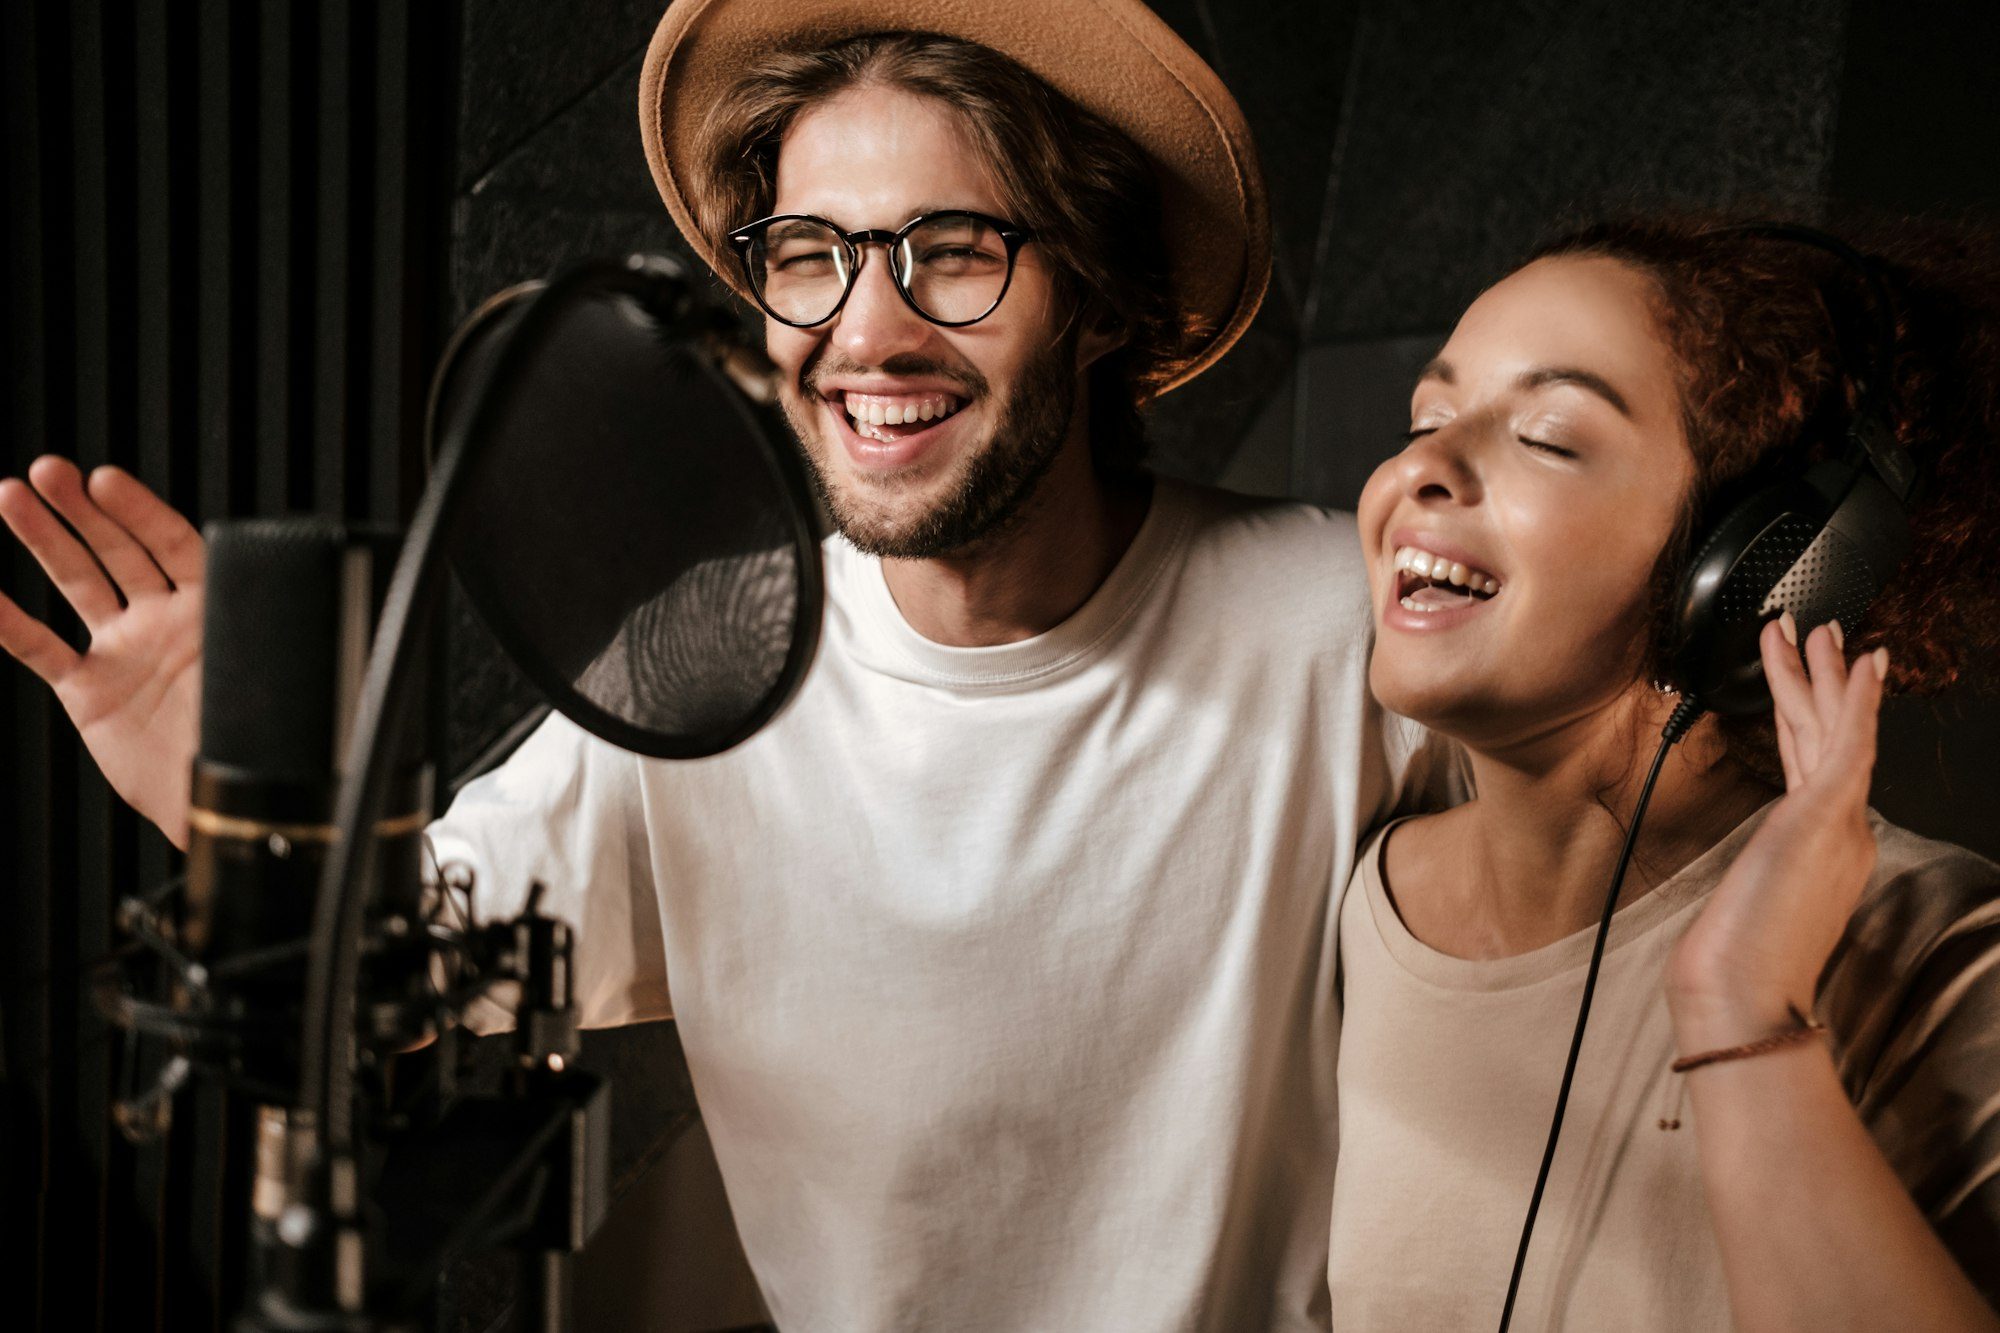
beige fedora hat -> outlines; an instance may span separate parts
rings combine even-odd
[[[1175,296],[1209,334],[1175,369],[1166,387],[1173,388],[1205,370],[1235,342],[1256,312],[1269,284],[1271,253],[1267,198],[1252,139],[1238,105],[1213,71],[1139,0],[674,0],[652,38],[639,83],[640,123],[652,176],[673,218],[696,251],[726,283],[747,296],[727,247],[699,233],[681,182],[692,167],[691,143],[703,113],[750,63],[776,49],[834,42],[863,34],[905,31],[951,36],[1000,51],[1081,106],[1120,128],[1150,156],[1159,174]]]

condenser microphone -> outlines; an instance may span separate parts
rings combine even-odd
[[[307,967],[306,950],[322,868],[334,834],[334,804],[373,631],[399,545],[395,531],[300,517],[222,522],[208,527],[199,747],[193,770],[182,941],[200,967],[206,992],[192,1017],[198,1062],[223,1070],[237,1107],[230,1135],[257,1162],[250,1212],[263,1226],[274,1223],[286,1200],[290,1165],[282,1159],[285,1125],[298,1090],[297,1040]],[[422,728],[412,728],[395,775],[373,867],[384,910],[416,913],[420,896],[421,836],[429,815],[430,788]],[[389,994],[409,990],[408,978],[386,979]]]
[[[228,998],[244,1024],[243,1073],[290,1087],[293,1034],[282,1020],[297,1011],[303,955],[281,966],[287,950],[308,936],[321,866],[333,835],[333,805],[376,615],[396,556],[396,533],[311,517],[217,523],[209,528],[199,744],[192,781],[184,938],[194,956],[231,981]],[[421,836],[429,805],[421,735],[411,734],[382,831],[384,852],[379,881],[393,906],[416,908]],[[276,1039],[268,1050],[253,1034],[268,1018]]]

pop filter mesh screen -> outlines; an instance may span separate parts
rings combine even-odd
[[[558,708],[586,728],[626,748],[661,757],[694,757],[727,748],[764,722],[802,674],[819,573],[800,488],[790,482],[768,433],[695,343],[667,336],[646,307],[627,292],[556,286],[537,299],[543,306],[508,324],[518,340],[474,423],[465,488],[450,537],[454,565],[469,596],[506,650]]]

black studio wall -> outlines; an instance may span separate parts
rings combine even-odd
[[[10,0],[0,12],[0,94],[5,100],[5,258],[4,473],[17,475],[42,450],[129,468],[197,521],[297,510],[396,521],[422,482],[414,429],[442,332],[448,166],[455,123],[457,6],[449,0],[304,0],[280,3]],[[174,1132],[163,1144],[133,1146],[111,1126],[110,1104],[157,1063],[104,1025],[90,1004],[87,969],[111,947],[115,902],[179,869],[171,848],[111,795],[45,687],[9,662],[0,668],[0,1037],[0,1190],[9,1327],[200,1330],[216,1326],[219,1197],[242,1182],[243,1161],[225,1159],[213,1095],[183,1095]],[[0,584],[31,612],[76,627],[12,539],[0,554]]]

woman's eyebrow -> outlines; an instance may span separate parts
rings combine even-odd
[[[1530,390],[1560,384],[1569,384],[1597,394],[1628,419],[1632,416],[1628,402],[1618,390],[1600,375],[1579,367],[1536,367],[1516,379],[1516,388]],[[1455,368],[1442,357],[1435,357],[1424,365],[1417,375],[1417,383],[1433,380],[1449,385],[1455,383]]]
[[[1559,384],[1573,385],[1598,395],[1625,417],[1631,418],[1632,412],[1624,396],[1602,376],[1579,367],[1540,367],[1524,373],[1516,381],[1517,387],[1528,390]],[[1449,380],[1448,372],[1444,377]]]

